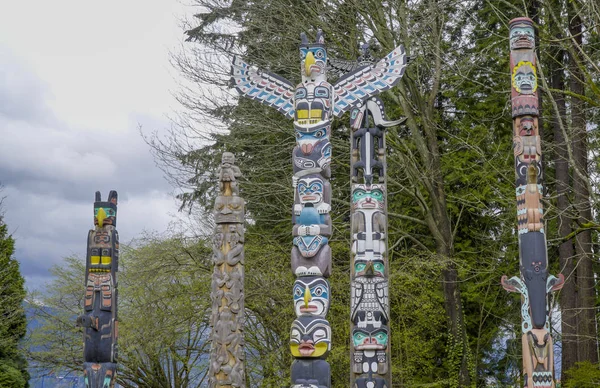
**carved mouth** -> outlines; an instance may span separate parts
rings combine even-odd
[[[363,345],[354,346],[355,350],[383,350],[387,347],[385,345],[375,344],[361,344]]]
[[[305,305],[300,306],[300,309],[299,309],[301,313],[313,313],[318,311],[318,307],[314,305],[310,305],[309,303],[308,307],[304,306]]]
[[[376,208],[376,203],[372,202],[363,202],[359,204],[359,208]]]
[[[306,202],[311,201],[315,201],[319,198],[317,196],[313,195],[304,195],[302,198],[302,200]]]
[[[314,346],[312,343],[308,343],[302,342],[298,347],[298,349],[299,353],[303,356],[310,356],[315,350]]]

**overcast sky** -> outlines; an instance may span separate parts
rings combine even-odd
[[[16,240],[16,254],[28,288],[37,289],[50,280],[48,269],[67,255],[85,256],[87,232],[93,225],[93,203],[95,190],[101,190],[104,199],[112,188],[119,192],[118,227],[122,243],[129,241],[145,231],[165,231],[177,210],[177,204],[171,196],[172,190],[157,167],[138,130],[140,124],[145,133],[168,128],[170,124],[166,116],[179,109],[171,94],[177,87],[177,74],[168,61],[169,52],[178,50],[184,38],[180,20],[191,15],[195,10],[174,0],[149,1],[139,0],[90,2],[79,0],[0,1],[0,181],[3,186],[5,221]]]

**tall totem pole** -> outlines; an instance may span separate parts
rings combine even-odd
[[[297,144],[292,152],[294,196],[291,265],[296,278],[293,288],[294,307],[297,317],[293,322],[290,335],[290,350],[295,359],[291,367],[292,388],[331,388],[330,365],[323,359],[331,348],[331,328],[325,317],[328,311],[330,290],[327,279],[332,272],[331,249],[328,244],[332,234],[331,218],[329,214],[331,207],[330,165],[331,161],[331,145],[330,140],[332,119],[358,107],[371,98],[395,85],[402,76],[406,63],[403,47],[399,47],[375,64],[362,66],[341,77],[334,85],[327,82],[327,56],[323,34],[319,29],[314,43],[309,43],[305,33],[301,35],[300,53],[302,81],[296,87],[289,81],[272,73],[255,70],[239,58],[234,58],[232,69],[232,85],[243,95],[275,108],[287,117],[293,119]]]
[[[100,192],[96,192],[94,206],[94,222],[95,228],[89,231],[88,238],[86,262],[84,314],[77,318],[77,325],[84,328],[84,379],[86,388],[111,388],[115,384],[117,364],[117,339],[118,333],[117,306],[118,298],[116,273],[118,269],[119,240],[116,228],[117,204],[117,191],[110,191],[107,201],[102,201]]]
[[[389,317],[387,239],[387,192],[385,180],[386,164],[385,128],[400,124],[405,120],[386,121],[383,103],[378,97],[372,97],[354,107],[350,113],[351,143],[351,248],[352,255],[351,266],[351,387],[364,388],[391,388],[391,376],[389,344]],[[362,55],[357,63],[364,64],[369,59],[368,45],[364,45]]]
[[[535,49],[535,32],[532,20],[528,18],[515,18],[510,23],[510,54],[512,109],[514,139],[513,137],[516,176],[516,190],[520,268],[521,276],[508,279],[503,275],[501,282],[506,291],[521,293],[523,372],[524,386],[530,388],[555,388],[554,377],[553,343],[550,333],[549,293],[563,287],[564,279],[562,273],[557,277],[548,274],[548,262],[542,203],[543,181],[541,159],[542,155],[538,123],[538,86]]]
[[[213,240],[213,255],[214,269],[212,277],[212,289],[211,293],[212,307],[211,324],[212,328],[209,373],[209,388],[234,387],[245,388],[244,347],[243,327],[244,323],[244,232],[245,202],[239,195],[237,180],[241,175],[240,169],[235,164],[235,158],[232,153],[226,152],[222,154],[222,162],[217,172],[219,180],[219,195],[216,199],[214,207],[215,229]]]

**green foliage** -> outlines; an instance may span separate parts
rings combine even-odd
[[[598,387],[600,384],[600,369],[598,364],[587,361],[576,363],[574,367],[564,372],[568,380],[563,384],[563,388],[589,388]]]
[[[27,387],[27,381],[23,374],[20,370],[9,364],[4,362],[0,361],[0,386],[4,388],[18,388]]]
[[[212,271],[211,250],[201,241],[189,241],[181,237],[164,238],[148,235],[136,242],[134,246],[121,246],[119,281],[119,372],[117,376],[119,384],[124,387],[159,387],[168,386],[181,388],[201,386],[206,376],[209,344],[206,340],[209,330],[208,322],[210,311],[210,278]],[[35,295],[33,299],[40,301],[35,307],[35,318],[43,325],[31,333],[29,344],[36,350],[28,356],[40,367],[56,371],[67,371],[81,373],[83,360],[82,343],[82,329],[75,326],[75,317],[83,313],[84,281],[85,263],[79,258],[67,257],[63,264],[52,269],[54,279],[43,295]]]
[[[0,386],[13,387],[25,387],[29,378],[27,370],[27,363],[19,346],[19,342],[26,334],[26,319],[22,303],[25,298],[24,280],[20,273],[18,261],[12,257],[14,252],[14,240],[8,233],[8,226],[4,224],[0,215]],[[2,384],[4,380],[6,385]]]

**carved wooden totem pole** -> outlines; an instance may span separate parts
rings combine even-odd
[[[295,87],[290,81],[274,74],[253,69],[239,58],[234,58],[232,69],[232,83],[241,94],[275,108],[287,117],[293,119],[297,144],[292,152],[294,196],[293,215],[293,246],[291,256],[291,266],[296,278],[293,289],[296,318],[292,325],[290,339],[290,350],[295,359],[291,367],[292,388],[331,388],[330,366],[323,358],[329,352],[331,345],[331,328],[325,317],[330,303],[328,278],[331,272],[331,249],[328,244],[332,231],[330,212],[331,206],[330,166],[331,160],[331,124],[334,117],[340,117],[345,112],[350,111],[377,94],[392,87],[402,75],[406,62],[403,48],[399,47],[376,64],[362,66],[343,76],[333,86],[327,80],[327,57],[323,34],[319,29],[314,43],[310,43],[305,35],[301,35],[300,55],[302,82]]]
[[[553,343],[550,333],[549,293],[563,287],[564,278],[562,274],[557,277],[548,274],[548,260],[541,199],[543,189],[540,138],[538,124],[538,101],[535,47],[535,32],[532,20],[527,18],[515,18],[510,23],[510,62],[512,86],[512,110],[514,134],[513,142],[515,159],[517,212],[520,267],[521,277],[502,277],[502,285],[508,291],[521,293],[523,372],[524,386],[530,388],[555,388],[554,377]]]
[[[385,179],[386,168],[385,137],[385,128],[400,124],[405,120],[387,121],[385,117],[383,102],[376,96],[360,102],[350,110],[351,146],[351,247],[352,256],[351,265],[351,387],[364,388],[376,388],[391,387],[391,376],[389,344],[389,323],[387,236],[387,193]],[[369,45],[362,45],[362,55],[357,62],[357,66],[370,64]],[[399,64],[405,65],[404,57]]]
[[[212,328],[209,373],[209,387],[245,387],[244,350],[244,339],[243,335],[244,319],[244,232],[245,202],[239,195],[237,180],[241,175],[240,169],[235,164],[235,158],[232,153],[226,152],[222,156],[222,162],[217,172],[219,180],[219,195],[216,199],[214,207],[215,231],[213,242],[213,251],[214,271],[212,277],[212,289],[211,293],[212,307],[211,324]]]
[[[116,273],[118,269],[119,240],[116,228],[117,204],[117,191],[110,191],[107,201],[102,201],[100,192],[96,192],[94,206],[94,222],[95,228],[89,231],[87,248],[84,309],[84,314],[77,318],[77,325],[84,328],[84,379],[86,388],[108,388],[113,387],[115,383],[117,364],[117,339],[118,335],[117,306],[118,298]]]

